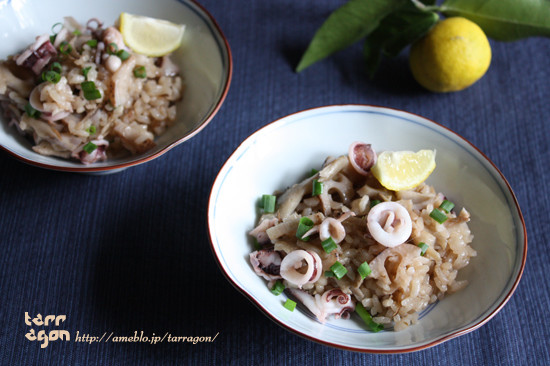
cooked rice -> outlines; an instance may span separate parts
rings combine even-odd
[[[431,211],[439,206],[445,198],[443,194],[436,192],[434,188],[424,183],[411,190],[395,192],[384,189],[372,175],[362,176],[353,171],[346,155],[327,163],[317,175],[291,187],[278,197],[278,211],[273,214],[265,214],[259,219],[260,224],[266,220],[275,220],[276,224],[266,230],[270,240],[264,247],[274,246],[274,250],[284,256],[298,249],[315,252],[320,256],[324,273],[337,261],[343,264],[349,272],[341,279],[322,276],[315,282],[306,284],[301,288],[311,295],[319,295],[337,287],[363,305],[373,317],[374,321],[387,327],[393,326],[396,331],[402,330],[417,321],[419,312],[446,295],[458,291],[467,285],[466,281],[457,280],[458,271],[468,265],[470,258],[476,255],[476,251],[470,246],[473,238],[467,223],[471,217],[464,207],[457,214],[453,211],[447,215],[448,219],[441,225],[429,216]],[[395,201],[405,207],[412,219],[412,233],[405,243],[392,248],[384,246],[374,240],[365,224],[372,200]],[[346,233],[343,241],[329,254],[322,249],[320,235],[311,235],[309,242],[298,240],[295,235],[299,219],[308,215],[317,225],[326,217],[338,217],[350,211],[356,214],[342,221]],[[314,178],[324,182],[324,193],[316,197],[311,196],[311,183]],[[371,275],[363,279],[356,269],[364,262],[368,262],[372,270]],[[418,246],[422,241],[430,247],[422,257]],[[288,288],[297,287],[285,280],[284,284]]]

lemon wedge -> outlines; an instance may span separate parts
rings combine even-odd
[[[384,187],[390,190],[397,191],[414,188],[426,180],[435,168],[435,150],[421,150],[415,153],[411,151],[385,151],[379,154],[376,163],[370,170],[373,174]]]
[[[179,48],[182,42],[185,26],[164,20],[142,16],[125,13],[120,14],[120,30],[126,44],[130,48],[135,52],[153,57],[158,57],[166,55],[174,51]]]

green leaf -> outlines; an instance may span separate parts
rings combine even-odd
[[[441,11],[447,16],[461,16],[469,19],[476,23],[483,29],[487,36],[497,40],[506,41],[510,41],[533,36],[541,36],[550,37],[550,1],[546,0],[446,0],[441,6]]]
[[[385,17],[397,7],[405,3],[410,0],[350,0],[332,13],[317,31],[295,70],[299,72],[316,62],[321,60],[338,51],[343,49],[360,40],[377,28],[381,20]]]
[[[403,26],[398,34],[395,34],[385,42],[386,44],[384,54],[393,57],[397,56],[406,46],[421,38],[423,36],[439,21],[439,15],[434,12],[426,12],[422,14],[411,15],[408,17],[403,17]]]
[[[377,42],[378,36],[373,39],[369,38],[365,40],[363,47],[363,54],[365,61],[366,67],[368,74],[371,79],[373,78],[376,72],[379,67],[382,57],[382,51],[383,45],[379,42]]]
[[[410,2],[399,9],[392,13],[382,20],[379,27],[366,38],[364,45],[363,53],[365,58],[368,72],[370,77],[374,76],[383,55],[391,57],[395,57],[408,45],[420,38],[430,30],[432,26],[436,24],[439,19],[438,13],[420,10]]]

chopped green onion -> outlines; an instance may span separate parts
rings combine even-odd
[[[362,319],[369,329],[373,332],[378,332],[384,329],[383,325],[375,322],[374,321],[371,315],[364,307],[359,301],[355,306],[355,310],[357,313]]]
[[[333,271],[329,270],[328,270],[324,272],[324,276],[327,277],[335,277],[335,275]]]
[[[264,194],[262,197],[262,203],[261,207],[262,207],[265,213],[271,213],[275,212],[276,200],[276,196],[272,195]]]
[[[262,249],[262,245],[259,243],[257,239],[254,239],[254,243],[253,243],[255,250],[260,250]]]
[[[61,74],[62,70],[62,67],[60,63],[58,62],[53,62],[50,68],[51,71],[56,72],[60,74]]]
[[[101,95],[100,91],[96,88],[95,83],[92,81],[86,81],[81,83],[81,87],[84,94],[85,99],[90,100],[100,99]]]
[[[66,54],[65,55],[71,52],[72,51],[72,47],[68,42],[64,41],[60,43],[59,50],[62,54]]]
[[[40,117],[41,113],[41,112],[33,108],[29,102],[24,108],[26,113],[29,117],[34,118],[36,119]]]
[[[91,66],[89,66],[84,68],[83,67],[82,72],[86,79],[87,81],[88,74],[91,68]]]
[[[313,180],[312,191],[312,196],[316,196],[322,194],[323,192],[323,183],[318,181],[319,180],[315,179]]]
[[[44,81],[51,82],[55,84],[60,81],[61,77],[62,67],[60,63],[59,62],[55,62],[50,66],[50,70],[42,72],[41,77],[42,81]]]
[[[439,207],[441,209],[448,213],[450,213],[452,209],[453,209],[455,205],[453,202],[446,200],[444,200]]]
[[[336,243],[331,236],[328,239],[324,240],[321,244],[326,253],[330,253],[331,252],[338,247]]]
[[[433,209],[429,216],[433,218],[436,221],[441,224],[445,222],[447,219],[447,217],[445,213],[438,209]]]
[[[53,25],[52,24],[51,30],[52,34],[56,35],[63,27],[63,24],[60,22],[58,22]],[[60,30],[57,30],[57,27],[62,27],[58,29]]]
[[[271,291],[272,293],[277,296],[281,294],[284,291],[285,287],[283,283],[277,280],[271,289]]]
[[[44,71],[41,76],[43,82],[44,81],[51,82],[55,84],[60,81],[61,77],[60,73],[50,70],[48,71]]]
[[[130,56],[130,54],[125,50],[120,50],[115,54],[123,61],[127,60]]]
[[[305,233],[306,233],[313,228],[314,224],[312,220],[307,217],[303,217],[299,220],[299,224],[296,233],[296,237],[301,240],[303,241],[307,241],[311,238],[307,237],[303,237]]]
[[[366,261],[365,260],[358,268],[358,272],[361,276],[363,279],[367,277],[371,274],[372,271],[370,267]]]
[[[140,78],[145,78],[147,77],[146,70],[144,66],[138,66],[134,68],[133,72],[135,77]]]
[[[84,96],[86,100],[94,100],[99,99],[101,98],[101,94],[99,90],[96,89],[88,92],[84,92]]]
[[[84,92],[88,91],[92,91],[96,89],[95,83],[92,81],[86,81],[81,83],[81,87]]]
[[[90,135],[94,134],[96,131],[96,126],[94,125],[90,125],[86,130]]]
[[[313,176],[319,172],[320,171],[314,168],[312,168],[310,172],[310,177]]]
[[[107,48],[107,53],[112,54],[116,54],[118,51],[118,47],[116,43],[113,42],[109,44]]]
[[[91,39],[86,42],[86,44],[93,48],[95,48],[97,46],[98,42],[96,39]]]
[[[296,306],[296,302],[292,301],[294,300],[287,299],[285,303],[284,302],[284,307],[288,310],[292,312],[293,312]]]
[[[76,29],[71,33],[76,36],[79,36],[83,33],[78,29]]]
[[[375,206],[380,203],[382,202],[379,200],[373,200],[370,202],[370,206],[371,208]]]
[[[60,30],[63,28],[63,24],[59,22],[57,23],[55,23],[51,28],[52,35],[49,37],[52,44],[54,43],[58,32],[57,28],[60,27],[62,27],[58,29]]]
[[[340,279],[348,272],[347,270],[340,262],[336,261],[330,268],[334,274],[336,278]]]
[[[421,249],[421,256],[423,256],[426,252],[429,247],[426,243],[422,242],[421,241],[418,245]]]
[[[95,150],[96,150],[98,146],[91,142],[88,142],[87,144],[83,146],[83,150],[87,153],[90,154]]]

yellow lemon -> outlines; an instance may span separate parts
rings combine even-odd
[[[384,187],[390,190],[397,191],[414,188],[426,180],[435,168],[435,150],[421,150],[415,153],[411,151],[384,151],[378,155],[376,164],[370,169],[373,174]]]
[[[460,17],[451,17],[439,22],[429,31],[427,35],[413,44],[410,51],[409,58],[410,68],[415,79],[424,87],[435,92],[446,92],[457,91],[467,88],[481,78],[486,72],[489,67],[491,59],[491,50],[489,42],[483,31],[478,25],[467,19]]]
[[[125,13],[121,13],[120,18],[120,30],[126,44],[130,48],[135,52],[149,56],[156,57],[167,55],[180,47],[183,37],[185,26],[164,20],[142,16]]]

